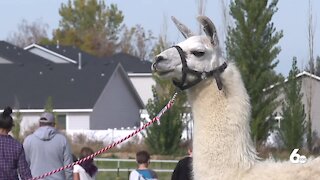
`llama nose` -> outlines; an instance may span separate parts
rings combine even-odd
[[[157,56],[155,59],[155,61],[152,65],[152,69],[155,73],[157,70],[157,64],[162,61],[166,59],[162,56]]]
[[[156,63],[152,63],[151,70],[154,72],[158,71],[156,69]]]

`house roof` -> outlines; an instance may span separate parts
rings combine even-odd
[[[52,97],[54,106],[57,109],[92,109],[101,92],[108,82],[112,74],[118,66],[114,63],[102,68],[97,68],[97,66],[89,66],[81,71],[75,68],[71,68],[65,65],[55,64],[48,66],[31,65],[27,66],[9,65],[1,65],[0,70],[1,74],[0,79],[2,83],[0,90],[2,97],[0,103],[2,107],[9,105],[23,109],[42,109],[47,101],[48,97]]]
[[[68,57],[55,52],[51,50],[46,47],[43,47],[37,44],[34,44],[34,43],[24,48],[24,50],[32,51],[30,50],[35,49],[39,49],[54,56],[58,57],[64,60],[65,62],[77,64],[78,62],[73,59],[71,59]],[[62,52],[64,52],[63,50]]]
[[[66,46],[58,45],[60,46],[52,45],[47,45],[43,46],[36,44],[32,44],[24,48],[26,50],[31,52],[35,49],[38,49],[53,56],[60,58],[63,61],[79,66],[79,61],[81,64],[81,68],[86,66],[89,63],[98,63],[102,60],[85,52],[73,46]],[[43,58],[46,60],[49,61],[51,60]],[[80,61],[81,58],[81,63]]]
[[[37,48],[42,50],[50,54],[58,56],[63,59],[64,59],[69,62],[78,62],[79,57],[79,53],[81,53],[81,58],[84,64],[89,61],[89,62],[94,61],[101,61],[105,64],[112,63],[121,63],[124,69],[127,73],[150,73],[151,75],[151,64],[153,64],[149,61],[143,61],[138,58],[139,57],[134,56],[124,53],[117,53],[111,56],[101,58],[97,57],[96,57],[85,52],[74,46],[53,45],[49,45],[41,46],[36,44],[32,44],[24,48],[26,50],[30,50],[34,48]]]
[[[104,59],[105,62],[117,62],[121,63],[127,73],[151,73],[151,67],[152,63],[149,61],[143,61],[141,60],[137,57],[124,53],[118,53]]]
[[[297,77],[299,77],[306,76],[316,80],[320,81],[320,77],[305,71],[303,71],[303,72],[298,74]]]
[[[311,78],[315,80],[320,81],[320,77],[305,71],[302,72],[296,75],[296,78],[307,77]],[[281,84],[285,83],[289,80],[288,79],[287,77],[283,82],[278,82],[272,85],[271,85],[263,90],[264,91],[266,91],[272,89],[277,86]]]
[[[4,41],[0,41],[0,57],[5,60],[10,62],[8,63],[1,63],[0,61],[0,64],[12,64],[12,63],[21,65],[22,66],[26,64],[27,63],[32,63],[44,65],[51,64],[51,63],[46,60],[23,49],[17,46],[15,46],[9,43]]]
[[[0,103],[0,107],[4,107],[8,105],[21,109],[43,109],[48,97],[52,97],[53,103],[55,109],[92,109],[104,88],[108,85],[110,79],[114,71],[121,71],[126,74],[120,64],[116,63],[112,63],[105,66],[98,67],[93,65],[89,66],[82,70],[78,70],[61,64],[56,64],[49,66],[29,65],[31,66],[7,65],[0,65],[0,71],[3,75],[0,76],[0,82],[3,82],[0,89],[0,93],[2,96]],[[127,77],[128,88],[133,92],[133,96],[142,109],[144,104],[136,92],[130,80]]]
[[[118,62],[104,63],[101,61],[93,60],[87,62],[86,67],[80,70],[72,66],[78,66],[72,63],[62,64],[57,64],[49,61],[28,51],[13,45],[4,41],[0,41],[0,57],[11,63],[4,63],[0,64],[0,70],[1,74],[0,79],[2,83],[0,90],[2,97],[0,103],[0,108],[8,105],[17,106],[21,109],[43,109],[44,106],[49,96],[53,99],[55,108],[60,109],[92,109],[99,96],[109,81],[114,71],[118,69],[119,70],[126,74],[121,66]],[[128,86],[134,94],[135,98],[139,103],[143,105],[133,86],[129,80],[127,80]]]

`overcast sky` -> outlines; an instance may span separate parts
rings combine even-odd
[[[179,42],[183,39],[170,20],[170,16],[174,16],[184,23],[197,33],[198,25],[195,18],[197,14],[197,5],[196,0],[108,0],[105,4],[116,3],[119,9],[123,11],[125,18],[124,23],[130,27],[140,23],[146,30],[151,30],[156,35],[160,34],[165,29],[163,24],[167,23],[167,29],[168,39],[173,42]],[[277,71],[287,76],[291,66],[292,56],[298,56],[298,66],[301,68],[307,64],[308,54],[307,26],[308,24],[308,0],[279,0],[278,7],[278,11],[274,16],[273,21],[277,30],[283,30],[284,35],[279,44],[282,50],[278,57],[280,62],[276,69]],[[6,40],[9,34],[17,30],[17,25],[25,18],[29,23],[40,20],[49,25],[49,34],[53,29],[57,28],[60,18],[58,11],[61,3],[66,3],[68,0],[0,0],[0,40]],[[224,26],[222,16],[221,0],[207,0],[205,14],[210,17],[217,27],[221,40],[224,35]],[[315,55],[320,55],[320,0],[311,0],[313,5],[313,11],[315,23]]]

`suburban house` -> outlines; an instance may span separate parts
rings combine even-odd
[[[318,136],[319,138],[320,136],[320,113],[319,109],[320,105],[320,77],[317,76],[312,74],[305,71],[303,71],[296,76],[297,79],[301,81],[301,93],[303,94],[302,101],[304,105],[306,116],[307,119],[309,112],[310,112],[311,121],[312,125],[312,132]],[[280,106],[275,110],[274,114],[277,116],[275,118],[279,128],[281,125],[282,118],[281,113],[282,113],[281,106]],[[284,98],[284,94],[280,93],[278,100],[282,100]],[[282,83],[279,83],[268,88],[272,89],[276,86],[277,86]],[[286,80],[283,82],[285,83],[288,81]]]
[[[21,128],[23,131],[38,122],[39,115],[43,112],[43,109],[49,97],[53,99],[53,110],[57,114],[59,127],[63,127],[66,131],[89,130],[105,130],[124,129],[131,130],[140,126],[141,114],[144,108],[146,100],[151,92],[147,92],[151,87],[153,81],[145,82],[144,79],[151,78],[150,62],[142,62],[137,58],[124,54],[120,54],[102,59],[96,58],[90,55],[80,51],[73,47],[53,46],[44,47],[34,44],[23,49],[3,41],[0,41],[0,82],[2,82],[0,90],[2,99],[0,102],[1,109],[8,105],[12,106],[15,110],[21,112],[22,117]],[[146,87],[139,89],[140,86]]]
[[[77,48],[73,46],[49,45],[43,46],[36,44],[32,44],[24,48],[24,49],[28,51],[54,63],[74,64],[79,69],[85,68],[86,64],[89,62],[99,62],[104,64],[115,63],[121,63],[124,69],[127,73],[129,78],[133,84],[145,105],[149,99],[153,97],[152,92],[152,87],[155,83],[152,77],[151,66],[151,61],[143,61],[136,57],[128,54],[122,53],[118,53],[108,57],[103,57],[99,58],[84,52]]]

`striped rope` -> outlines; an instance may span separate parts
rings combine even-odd
[[[164,108],[160,111],[156,117],[155,117],[150,121],[145,124],[141,127],[137,129],[133,132],[125,137],[98,151],[93,154],[86,157],[75,162],[60,168],[44,174],[40,176],[31,178],[31,179],[28,180],[35,180],[42,179],[53,174],[61,171],[65,169],[73,167],[75,165],[76,165],[80,164],[87,160],[92,159],[96,156],[103,153],[104,152],[127,140],[140,132],[152,124],[156,121],[159,122],[161,117],[166,111],[172,107],[175,101],[176,97],[178,93],[176,91],[175,93],[171,99]]]

